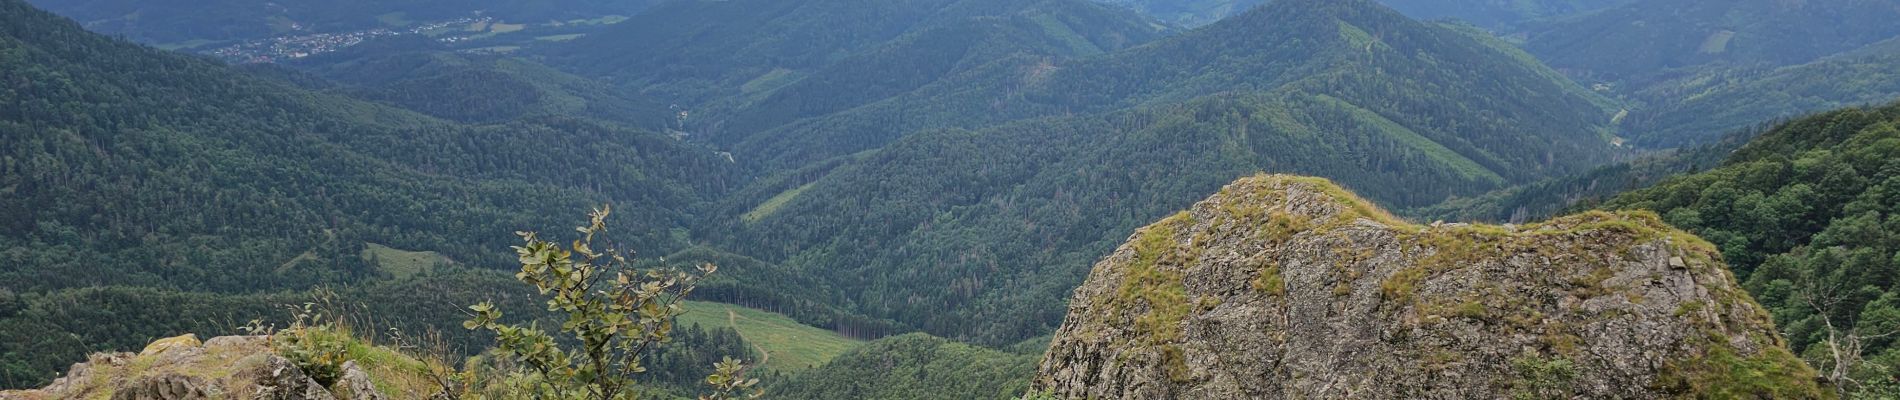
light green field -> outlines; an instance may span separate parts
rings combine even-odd
[[[587,25],[605,25],[618,23],[626,20],[630,17],[619,15],[607,15],[591,19],[578,19],[567,21],[566,24]]]
[[[526,25],[524,24],[510,24],[497,22],[489,26],[490,33],[507,33],[519,31],[525,29]]]
[[[430,251],[409,251],[397,249],[374,243],[368,243],[360,256],[367,260],[372,259],[377,261],[380,269],[399,279],[411,277],[425,271],[439,263],[453,263],[450,259],[438,253]]]
[[[761,93],[770,90],[776,89],[792,82],[791,76],[794,71],[782,68],[777,68],[751,80],[741,86],[742,93],[750,94]]]
[[[1714,33],[1707,37],[1698,50],[1700,53],[1709,54],[1718,54],[1726,52],[1728,46],[1730,42],[1735,36],[1736,32],[1727,30],[1723,30]]]
[[[767,200],[741,216],[742,220],[746,222],[755,222],[771,215],[775,213],[786,204],[804,192],[811,188],[814,184],[806,184],[779,194]]]
[[[535,39],[541,41],[559,42],[571,40],[584,36],[586,34],[563,34],[561,35],[553,35],[536,37]]]
[[[686,306],[687,312],[678,319],[678,325],[685,326],[697,323],[703,328],[732,327],[762,355],[763,360],[745,360],[749,363],[758,363],[771,370],[788,373],[821,365],[844,352],[861,344],[863,342],[841,336],[832,331],[801,324],[784,315],[723,303],[687,301]]]

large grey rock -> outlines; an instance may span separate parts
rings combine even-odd
[[[1262,176],[1240,180],[1189,210],[1138,231],[1129,242],[1098,263],[1072,300],[1067,319],[1055,336],[1033,385],[1062,397],[1101,399],[1363,398],[1370,399],[1755,397],[1800,398],[1824,396],[1807,366],[1788,353],[1765,312],[1737,287],[1713,247],[1644,213],[1590,213],[1527,226],[1498,227],[1461,224],[1413,225],[1391,217],[1323,179]]]
[[[233,375],[238,382],[249,382],[250,398],[257,400],[335,400],[334,396],[323,386],[287,359],[273,355],[265,355],[263,363],[252,363],[256,366]]]
[[[386,397],[376,390],[375,386],[368,373],[360,368],[354,361],[346,361],[342,367],[343,373],[339,380],[333,385],[337,388],[344,400],[386,400]]]
[[[111,399],[116,400],[196,400],[209,399],[208,386],[201,378],[171,374],[162,375],[145,377],[130,385],[122,386],[116,390]]]

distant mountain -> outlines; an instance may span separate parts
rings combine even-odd
[[[732,197],[728,211],[747,211],[727,242],[735,250],[825,277],[869,315],[898,319],[941,335],[999,344],[1046,332],[1060,316],[1064,288],[1078,281],[1090,255],[1104,252],[1130,230],[1241,175],[1265,169],[1330,176],[1389,204],[1416,205],[1583,169],[1611,160],[1616,151],[1604,135],[1614,106],[1480,32],[1418,22],[1366,1],[1283,0],[1189,33],[1118,52],[1063,62],[1030,57],[1004,60],[894,98],[775,129],[741,143],[733,153],[742,160],[764,157],[768,165],[805,166],[758,183],[776,188]]]
[[[1641,144],[1657,146],[1680,146],[1707,142],[1732,132],[1814,112],[1852,106],[1883,104],[1900,98],[1900,37],[1803,64],[1781,67],[1761,67],[1713,68],[1650,85],[1636,95],[1641,98],[1657,99],[1647,107],[1637,108],[1625,121],[1625,129]]]
[[[1492,29],[1508,29],[1528,21],[1579,14],[1635,1],[1633,0],[1379,0],[1384,4],[1411,17],[1424,20],[1455,19]],[[1183,26],[1194,27],[1210,24],[1221,19],[1240,14],[1269,0],[1095,0],[1107,4],[1129,8],[1163,21]]]
[[[668,105],[520,58],[451,52],[426,38],[408,37],[388,40],[416,43],[412,45],[370,43],[285,64],[342,85],[336,92],[363,99],[381,102],[438,117],[467,123],[499,123],[527,118],[557,116],[586,117],[660,132],[675,127],[678,116]]]
[[[1468,22],[1483,27],[1504,32],[1513,32],[1529,26],[1534,26],[1546,20],[1588,13],[1643,0],[1411,0],[1381,0],[1382,3],[1412,17],[1425,20],[1452,19]]]
[[[1899,36],[1900,0],[1744,0],[1721,2],[1690,0],[1634,1],[1626,5],[1539,26],[1527,32],[1525,48],[1558,69],[1594,80],[1641,83],[1667,77],[1676,70],[1713,64],[1774,67],[1801,64]]]
[[[1186,27],[1198,27],[1213,23],[1221,19],[1240,14],[1269,0],[1096,0],[1103,3],[1128,8],[1162,21]]]
[[[835,111],[878,100],[987,63],[991,59],[1018,53],[1057,56],[1088,55],[1132,46],[1159,36],[1163,29],[1129,13],[1077,0],[1008,1],[1004,0],[904,0],[869,2],[841,0],[674,1],[599,32],[540,51],[550,64],[636,89],[660,100],[687,105],[732,109],[759,102],[740,125],[755,126],[758,120],[779,121]]]
[[[406,27],[413,23],[440,21],[473,16],[477,13],[510,21],[540,22],[598,18],[607,15],[630,15],[640,12],[656,1],[650,0],[427,0],[405,1],[344,0],[31,0],[35,5],[78,21],[89,29],[145,43],[183,45],[195,43],[255,39],[287,34]]]

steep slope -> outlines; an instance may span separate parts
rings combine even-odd
[[[1606,162],[1611,148],[1604,135],[1612,111],[1609,102],[1537,64],[1534,60],[1482,34],[1417,22],[1368,1],[1282,0],[1218,24],[1128,50],[1074,61],[1034,57],[1008,58],[899,96],[836,114],[804,120],[752,136],[734,146],[735,156],[777,167],[793,167],[878,147],[913,131],[950,127],[977,128],[1020,119],[1057,115],[1091,114],[1147,105],[1172,104],[1224,93],[1264,92],[1373,119],[1390,120],[1400,136],[1422,136],[1423,146],[1442,146],[1494,173],[1513,181]]]
[[[1586,166],[1610,156],[1597,131],[1610,112],[1559,77],[1461,32],[1423,24],[1365,2],[1285,1],[1183,36],[1047,69],[1040,82],[1019,87],[1015,81],[933,85],[916,94],[792,126],[809,127],[735,155],[817,158],[851,153],[765,182],[777,188],[734,197],[748,217],[733,221],[728,248],[825,278],[869,315],[899,319],[935,334],[989,344],[1007,343],[1048,332],[1060,316],[1064,289],[1080,281],[1091,255],[1109,250],[1128,230],[1183,206],[1238,176],[1266,170],[1329,176],[1393,204],[1421,205]],[[924,126],[921,121],[954,121],[959,119],[980,128],[923,130],[898,139],[887,135]],[[1367,32],[1386,32],[1386,42]]]
[[[1132,15],[1080,1],[1067,0],[988,5],[976,10],[993,9],[992,15],[953,18],[922,25],[890,41],[837,60],[820,69],[802,73],[789,71],[779,86],[760,85],[712,131],[723,145],[743,141],[753,134],[803,118],[831,114],[889,98],[971,71],[984,70],[996,61],[1032,57],[1049,60],[1091,56],[1130,47],[1161,37],[1164,31]]]
[[[1062,398],[1525,398],[1688,397],[1823,398],[1812,370],[1787,351],[1765,312],[1737,287],[1712,246],[1645,213],[1588,213],[1525,226],[1415,225],[1400,221],[1325,180],[1282,176],[1259,176],[1240,180],[1187,210],[1137,231],[1125,244],[1098,264],[1072,300],[1068,317],[1044,359],[1034,385]]]
[[[1792,342],[1792,347],[1817,365],[1841,367],[1829,373],[1836,382],[1852,387],[1843,377],[1890,390],[1893,373],[1900,364],[1900,349],[1878,335],[1899,329],[1892,316],[1900,312],[1900,293],[1892,289],[1897,278],[1894,255],[1900,252],[1900,232],[1894,216],[1900,209],[1900,131],[1900,104],[1876,108],[1841,110],[1798,119],[1779,126],[1748,143],[1712,170],[1670,179],[1655,186],[1621,195],[1602,206],[1607,209],[1652,209],[1670,223],[1689,229],[1717,244],[1746,287],[1767,306]],[[1836,359],[1828,344],[1864,340],[1865,346]],[[1855,365],[1864,357],[1868,365]]]
[[[1076,43],[1063,52],[1099,47],[1113,49],[1141,42],[1156,35],[1159,29],[1136,16],[1075,0],[1010,1],[1000,0],[909,0],[869,2],[840,0],[739,0],[718,2],[688,1],[670,2],[603,31],[541,51],[556,65],[594,77],[602,77],[666,101],[695,106],[723,99],[744,102],[814,74],[857,83],[832,92],[848,96],[868,96],[849,90],[900,91],[936,79],[939,75],[960,69],[959,62],[982,54],[983,48],[944,51],[951,46],[1004,45],[996,54],[1031,49],[1046,43]],[[1013,38],[1023,43],[957,36],[987,26],[1022,27],[1014,18],[1035,22],[1034,35]],[[917,41],[916,45],[949,46],[921,59],[862,53],[903,51],[883,48],[902,40]],[[890,63],[885,71],[863,63],[865,58]],[[904,39],[908,34],[928,37]],[[845,73],[822,74],[827,69]]]

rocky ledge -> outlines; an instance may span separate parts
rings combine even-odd
[[[1413,224],[1397,219],[1322,178],[1258,176],[1237,181],[1192,208],[1137,231],[1128,242],[1097,264],[1072,299],[1069,313],[1041,364],[1034,386],[1062,398],[1368,398],[1826,398],[1811,369],[1789,353],[1764,310],[1737,286],[1713,246],[1646,213],[1584,213],[1533,225]]]
[[[0,392],[0,400],[104,399],[119,400],[183,400],[214,399],[300,400],[384,400],[386,396],[378,392],[369,372],[353,361],[343,364],[340,378],[326,388],[287,359],[272,353],[269,336],[223,336],[200,342],[193,334],[154,341],[139,353],[104,353],[91,355],[87,361],[75,364],[66,375],[42,389]]]

